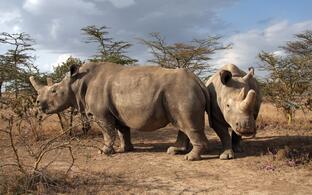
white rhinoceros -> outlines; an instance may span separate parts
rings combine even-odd
[[[207,145],[207,139],[204,133],[204,119],[205,109],[208,113],[210,109],[209,95],[204,85],[194,74],[182,69],[167,69],[159,67],[127,67],[120,65],[106,62],[104,63],[88,63],[84,64],[80,67],[76,65],[70,66],[70,74],[61,81],[50,86],[45,86],[38,84],[31,76],[30,81],[38,93],[37,102],[44,113],[55,113],[63,110],[69,107],[76,107],[79,111],[96,120],[100,126],[102,130],[104,138],[104,145],[103,150],[106,154],[114,152],[113,143],[113,132],[117,129],[121,141],[120,152],[133,150],[133,146],[130,139],[130,128],[137,129],[143,131],[152,131],[165,126],[170,122],[175,126],[189,138],[193,146],[192,151],[185,155],[185,160],[199,160]],[[176,153],[187,149],[177,146],[168,148],[168,153]]]
[[[210,127],[214,129],[217,134],[220,138],[225,151],[220,155],[220,159],[229,159],[234,158],[234,151],[240,151],[239,143],[241,139],[241,136],[254,136],[256,133],[256,119],[258,115],[261,103],[261,96],[258,83],[254,77],[254,69],[250,68],[247,74],[231,63],[222,67],[213,75],[210,78],[206,83],[211,102],[210,111],[210,117],[211,123]]]

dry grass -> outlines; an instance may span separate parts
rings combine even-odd
[[[209,150],[207,154],[202,156],[204,160],[197,162],[188,162],[183,160],[183,156],[171,156],[166,154],[166,150],[175,140],[177,131],[170,126],[155,132],[145,132],[132,131],[133,142],[136,151],[123,154],[116,154],[109,157],[98,154],[96,147],[101,147],[102,143],[102,137],[95,125],[87,136],[83,136],[80,127],[74,129],[73,152],[75,159],[75,164],[69,174],[64,174],[68,165],[69,154],[64,151],[51,153],[42,163],[48,163],[52,160],[56,161],[39,175],[46,183],[39,182],[26,192],[23,187],[28,179],[20,175],[14,167],[0,168],[0,194],[9,193],[13,194],[28,193],[46,194],[51,193],[78,194],[125,194],[194,194],[198,193],[227,194],[268,194],[272,193],[301,194],[306,194],[312,191],[312,123],[312,114],[297,111],[293,125],[288,125],[283,113],[270,104],[264,103],[261,108],[258,120],[259,130],[256,138],[245,139],[242,145],[246,152],[236,154],[236,159],[229,161],[220,161],[218,156],[222,150],[221,143],[213,131],[207,130],[209,142]],[[61,127],[58,121],[57,116],[53,115],[44,122],[40,135],[41,139],[33,143],[32,147],[36,148],[49,139],[61,133]],[[0,134],[0,162],[10,162],[13,156],[6,137]],[[16,146],[25,166],[32,166],[32,161],[17,138]],[[4,124],[0,122],[0,128]],[[88,145],[94,147],[84,147]]]
[[[257,121],[258,124],[260,128],[265,128],[263,127],[269,126],[272,128],[277,128],[298,129],[311,129],[312,123],[312,112],[297,110],[295,113],[293,121],[291,125],[288,125],[288,121],[285,115],[282,111],[281,109],[276,108],[273,104],[269,103],[263,103],[261,106],[259,115]]]

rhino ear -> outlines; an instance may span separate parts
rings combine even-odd
[[[32,85],[36,91],[38,91],[44,86],[36,82],[35,78],[33,77],[35,76],[30,76],[29,79]]]
[[[53,81],[52,78],[48,77],[47,78],[47,84],[48,86],[52,86],[53,85]]]
[[[222,84],[226,85],[230,80],[231,80],[232,76],[231,72],[226,70],[221,70],[220,74],[219,72],[220,76],[220,77]]]
[[[70,76],[73,77],[77,75],[79,71],[79,68],[80,66],[76,64],[74,64],[70,66]]]
[[[248,71],[250,71],[242,78],[246,81],[247,81],[253,77],[254,75],[254,68],[253,67],[249,67]]]

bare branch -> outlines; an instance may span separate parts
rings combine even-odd
[[[165,38],[158,33],[151,33],[152,40],[139,39],[140,42],[150,48],[152,54],[154,58],[149,60],[150,62],[155,63],[163,67],[170,68],[185,68],[201,77],[208,76],[203,74],[211,69],[210,65],[208,62],[211,58],[210,56],[216,52],[216,51],[230,48],[230,45],[223,45],[218,42],[221,37],[216,36],[205,39],[194,39],[188,43],[175,43],[170,45],[165,42]]]

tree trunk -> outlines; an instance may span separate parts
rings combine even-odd
[[[15,85],[14,83],[15,87],[14,85],[15,91],[15,97],[17,100],[18,96],[19,90],[18,88],[18,84],[16,80],[15,81]]]
[[[0,81],[0,99],[2,96],[2,87],[3,81]]]

